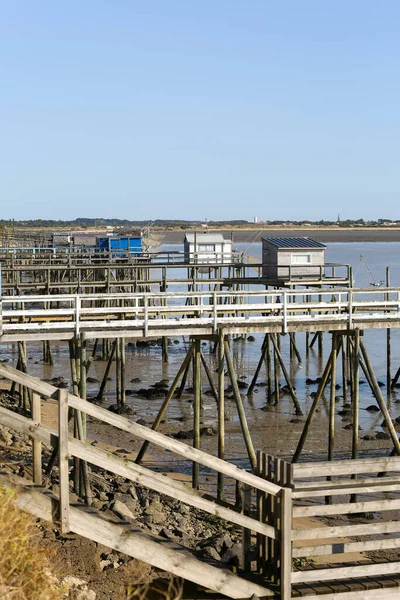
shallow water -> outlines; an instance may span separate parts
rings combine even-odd
[[[400,286],[400,243],[333,243],[327,244],[327,262],[352,264],[356,287],[368,286],[371,276],[360,261],[362,254],[376,281],[385,280],[385,269],[389,265],[392,286]],[[169,352],[169,363],[161,363],[161,347],[153,346],[146,348],[126,348],[126,375],[127,389],[135,390],[148,387],[161,379],[172,380],[188,349],[188,340],[173,337]],[[269,450],[268,442],[263,435],[266,420],[275,431],[274,435],[281,444],[281,452],[285,451],[285,441],[282,432],[289,415],[295,415],[290,396],[284,396],[278,406],[270,406],[268,413],[259,410],[266,405],[266,388],[259,386],[251,399],[244,398],[246,413],[252,430],[257,440],[256,446]],[[324,335],[323,356],[318,355],[317,343],[306,358],[305,351],[305,334],[297,334],[296,339],[303,360],[301,366],[294,361],[290,367],[290,373],[299,400],[305,413],[313,401],[310,394],[316,390],[316,385],[306,385],[305,380],[319,376],[328,357],[331,343],[329,334]],[[68,353],[68,343],[52,343],[54,367],[43,366],[41,343],[28,343],[28,369],[30,374],[47,380],[60,375],[70,380]],[[250,383],[260,356],[262,335],[255,335],[255,341],[233,340],[231,345],[235,369],[238,377]],[[386,382],[386,330],[372,330],[365,333],[365,341],[378,379]],[[181,400],[173,400],[168,411],[168,423],[173,430],[192,428],[193,411],[190,395],[185,394]],[[238,448],[230,453],[232,457],[243,454],[243,446],[234,401],[227,399],[227,448]],[[363,430],[375,429],[380,430],[382,415],[369,413],[364,409],[375,401],[366,383],[360,386],[360,424]],[[150,423],[162,403],[160,399],[150,401],[133,396],[127,396],[126,400],[134,409],[134,419],[143,418]],[[202,421],[205,426],[216,422],[216,402],[211,396],[203,395]],[[400,364],[400,330],[392,329],[392,377]],[[1,349],[2,359],[8,358],[15,366],[17,350],[15,344],[2,344]],[[115,373],[111,372],[112,381],[107,383],[104,406],[115,403]],[[261,243],[250,245],[238,243],[237,248],[261,260]],[[202,348],[211,371],[215,371],[217,366],[209,342],[204,342]],[[105,367],[104,361],[94,361],[88,376],[101,380]],[[282,336],[281,346],[286,365],[289,365],[289,336]],[[397,392],[390,396],[391,415],[396,418],[400,413],[400,404],[396,404]],[[327,414],[328,408],[326,399],[321,402],[321,411],[315,419],[320,425]],[[88,396],[96,396],[99,384],[88,383],[87,390]],[[182,249],[175,245],[167,245],[162,248],[167,250]],[[264,365],[260,371],[259,381],[265,381]],[[141,383],[130,383],[134,377],[140,377]],[[206,448],[216,441],[205,439]],[[208,383],[203,375],[204,390],[208,389]],[[325,442],[325,435],[321,432],[321,445]],[[341,384],[340,364],[337,381]],[[186,385],[191,386],[191,375]],[[386,399],[386,388],[382,390]],[[341,388],[336,395],[341,396]]]

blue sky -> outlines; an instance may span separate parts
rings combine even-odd
[[[0,5],[0,189],[2,219],[98,217],[140,219],[174,218],[191,219],[336,219],[338,212],[342,218],[400,218],[400,119],[399,42],[400,2],[389,0],[285,0],[203,0],[199,2],[183,0],[51,0],[1,0]]]

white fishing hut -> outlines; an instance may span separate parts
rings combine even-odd
[[[198,262],[207,263],[232,263],[232,258],[233,242],[224,238],[222,234],[218,233],[195,233],[186,233],[184,240],[184,255],[185,263],[194,263]]]
[[[306,237],[281,237],[277,238],[262,238],[262,272],[264,278],[276,280],[289,280],[295,278],[319,277],[325,265],[325,256],[326,246],[319,242]]]

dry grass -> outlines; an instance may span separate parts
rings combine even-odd
[[[55,587],[49,570],[50,560],[49,552],[35,543],[35,538],[37,534],[33,518],[18,510],[13,504],[14,493],[0,485],[0,599],[5,600],[60,600],[63,596],[62,591]]]
[[[183,580],[165,572],[165,577],[157,578],[157,571],[148,564],[137,561],[137,572],[133,573],[133,584],[128,588],[126,600],[181,600],[183,591]]]

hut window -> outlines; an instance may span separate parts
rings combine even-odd
[[[199,244],[198,249],[199,252],[214,252],[215,250],[215,245],[211,244]]]
[[[291,255],[291,264],[302,265],[310,264],[311,262],[311,254],[297,254],[297,253]]]

